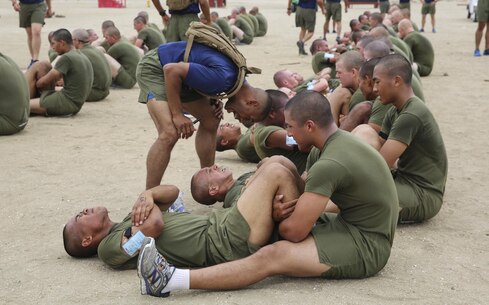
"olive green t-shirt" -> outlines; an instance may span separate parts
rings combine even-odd
[[[93,72],[93,83],[92,88],[97,90],[104,91],[109,90],[110,86],[112,82],[111,70],[109,65],[103,53],[96,48],[90,45],[84,45],[79,51],[86,56],[89,60],[92,66]]]
[[[250,172],[242,175],[238,178],[231,188],[227,192],[223,202],[223,207],[225,208],[229,208],[235,205],[240,197],[243,190],[249,177],[250,177],[256,172]]]
[[[107,50],[108,55],[112,56],[115,60],[119,62],[128,73],[130,75],[135,79],[136,75],[136,68],[139,61],[140,57],[136,49],[135,49],[134,45],[130,44],[127,40],[122,39],[113,45],[112,45],[108,51]]]
[[[254,36],[258,36],[259,30],[259,25],[258,21],[256,17],[250,14],[246,15],[248,16],[253,24],[254,30]]]
[[[431,71],[433,67],[434,63],[434,50],[432,45],[430,41],[423,35],[417,32],[413,31],[405,36],[403,40],[410,48],[413,54],[414,62],[418,64],[418,71],[422,77],[423,76],[428,75]]]
[[[256,125],[254,132],[254,141],[255,149],[259,157],[262,159],[266,157],[270,157],[276,155],[281,155],[287,158],[293,162],[297,168],[299,174],[302,174],[305,169],[307,161],[308,153],[302,152],[295,149],[293,150],[288,150],[280,148],[272,148],[267,146],[266,141],[270,134],[277,131],[284,130],[283,128],[276,126],[270,126]]]
[[[149,22],[151,23],[147,23],[147,26],[155,30],[156,30],[161,33],[161,30],[157,24],[153,23]]]
[[[60,56],[60,57],[53,68],[63,74],[64,87],[61,91],[62,94],[76,105],[81,106],[85,102],[87,97],[91,90],[93,81],[93,70],[89,59],[78,50],[72,50]]]
[[[447,177],[447,156],[443,140],[438,125],[429,109],[418,97],[411,97],[401,109],[391,108],[387,113],[384,119],[381,132],[389,139],[398,141],[407,145],[406,149],[399,158],[398,163],[397,176],[401,176],[405,179],[423,188],[443,194]]]
[[[257,13],[255,17],[257,18],[259,28],[257,36],[261,37],[266,35],[268,28],[268,24],[266,19],[263,14],[259,13]]]
[[[361,231],[380,234],[392,243],[397,222],[399,206],[394,181],[385,161],[378,152],[349,133],[339,130],[328,138],[321,151],[314,147],[309,156],[307,164],[307,175],[305,187],[305,192],[319,194],[330,198],[340,209],[338,216],[345,222],[356,227]]]
[[[365,101],[366,99],[359,87],[353,94],[350,99],[349,108],[350,111],[358,104]]]
[[[226,19],[221,17],[222,18],[218,18],[215,23],[220,27],[224,35],[231,39],[233,38],[233,36],[231,28],[227,20]]]
[[[238,19],[242,19],[246,21],[250,27],[253,33],[252,37],[253,36],[257,36],[254,34],[257,32],[257,28],[255,31],[255,26],[249,15],[245,14],[240,14],[238,18]]]
[[[24,128],[28,121],[30,109],[29,108],[30,97],[26,79],[23,73],[14,61],[4,54],[0,53],[0,104],[0,117],[19,129]]]
[[[389,36],[389,38],[393,45],[397,46],[399,49],[403,51],[404,55],[407,55],[408,59],[410,63],[413,63],[413,56],[412,52],[407,44],[401,39],[397,37]]]
[[[224,34],[222,30],[218,24],[214,22],[213,21],[210,25],[219,32],[219,33]]]
[[[166,43],[165,37],[163,35],[161,31],[153,29],[153,28],[147,26],[144,28],[139,32],[138,31],[137,39],[139,39],[143,40],[143,44],[150,50],[157,48],[160,45]]]
[[[58,54],[58,53],[51,48],[48,51],[48,57],[50,62],[52,62],[57,58]]]
[[[331,75],[330,73],[331,79],[337,78],[336,77],[336,67],[335,63],[332,63],[324,57],[326,52],[318,52],[313,56],[312,63],[312,68],[315,74],[316,73],[317,73],[325,68],[331,68]]]
[[[245,35],[245,36],[242,41],[244,43],[249,44],[253,41],[254,33],[252,28],[250,24],[243,18],[242,17],[238,17],[236,20],[235,25],[237,27],[243,31]]]
[[[249,128],[244,134],[239,137],[241,138],[239,138],[235,149],[239,157],[243,160],[249,162],[257,163],[261,160],[257,153],[256,152],[254,145],[250,142],[250,137],[251,131]]]

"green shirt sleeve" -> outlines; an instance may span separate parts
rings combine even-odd
[[[422,123],[419,118],[409,113],[402,113],[395,121],[390,131],[388,138],[399,141],[409,146],[411,142],[422,127]]]

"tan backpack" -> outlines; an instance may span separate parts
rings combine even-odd
[[[166,3],[169,9],[172,10],[182,10],[188,7],[189,5],[197,2],[197,0],[167,0]]]
[[[206,25],[200,22],[191,22],[189,27],[185,35],[188,37],[187,45],[184,56],[184,62],[188,62],[188,58],[194,41],[211,47],[226,55],[235,63],[239,70],[237,80],[235,84],[228,92],[224,92],[217,95],[211,95],[198,91],[196,91],[203,95],[215,99],[221,99],[230,98],[238,92],[244,82],[246,75],[251,74],[260,74],[262,69],[251,67],[247,67],[245,57],[241,54],[233,43],[224,35],[220,33],[214,28]]]

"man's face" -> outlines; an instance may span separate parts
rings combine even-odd
[[[59,41],[53,38],[51,43],[51,47],[55,52],[59,54],[63,54],[64,52],[63,53],[64,42],[60,40]]]
[[[285,125],[288,136],[293,137],[297,144],[300,151],[305,152],[309,152],[312,146],[308,138],[308,134],[305,125],[302,125],[292,119],[291,114],[289,109],[284,112],[285,118]]]
[[[106,34],[104,34],[104,37],[106,41],[109,45],[113,45],[115,42],[115,36]]]
[[[342,85],[342,87],[356,89],[355,86],[355,79],[356,75],[353,70],[353,68],[351,71],[347,71],[344,64],[342,60],[341,60],[336,63],[336,75],[340,81]]]
[[[70,219],[69,224],[73,226],[77,232],[79,232],[84,235],[93,235],[98,232],[102,231],[105,227],[106,223],[110,222],[107,209],[104,207],[97,207],[93,208],[85,208]]]
[[[293,72],[289,70],[285,70],[284,72],[283,70],[283,78],[282,83],[283,81],[284,86],[290,89],[293,89],[303,82],[303,77],[299,74],[297,72]]]
[[[232,173],[230,169],[215,164],[212,166],[203,168],[198,172],[198,176],[202,179],[203,183],[208,185],[210,186],[217,185],[221,185],[226,181],[232,179]]]
[[[133,21],[133,25],[134,29],[138,32],[140,31],[144,28],[144,24],[141,22],[135,21],[134,23]]]
[[[239,125],[231,123],[223,123],[222,125],[221,123],[217,131],[217,136],[220,136],[223,140],[230,141],[237,140],[241,134],[241,130]]]
[[[369,19],[369,23],[371,27],[372,28],[377,27],[379,24],[376,20],[370,17]]]
[[[388,104],[393,102],[394,100],[396,90],[395,86],[394,79],[388,76],[385,69],[382,65],[377,65],[374,69],[373,77],[374,85],[373,89],[373,93],[380,97],[383,104]]]
[[[257,102],[253,100],[253,97],[247,94],[243,94],[242,92],[239,92],[234,96],[225,104],[225,108],[228,113],[233,113],[235,119],[239,120],[243,124],[260,122],[263,118],[261,113],[260,108],[257,104]]]
[[[323,40],[321,41],[316,45],[316,49],[319,53],[319,51],[325,52],[329,52],[329,47],[327,41]]]

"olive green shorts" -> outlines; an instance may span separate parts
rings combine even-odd
[[[44,20],[47,9],[46,3],[42,2],[43,3],[31,4],[24,4],[20,3],[21,9],[19,13],[19,27],[26,28],[30,28],[32,23],[36,23],[44,25],[45,24]]]
[[[390,4],[388,0],[386,1],[380,1],[379,5],[380,11],[381,14],[385,14],[388,13],[389,7],[390,9]]]
[[[140,94],[138,100],[141,103],[147,103],[148,99],[148,93],[151,92],[155,97],[157,101],[168,101],[166,93],[164,74],[158,55],[158,49],[153,49],[143,56],[136,69],[136,77],[140,90]],[[188,87],[184,88],[182,87],[180,94],[181,101],[185,103],[195,101],[203,97]]]
[[[326,19],[328,19],[332,18],[332,20],[337,21],[341,21],[342,15],[342,10],[341,3],[330,3],[326,2],[325,4],[326,12]]]
[[[426,4],[426,3],[422,5],[422,9],[421,10],[422,15],[428,15],[426,14],[434,15],[436,12],[436,5],[433,3]]]
[[[213,211],[209,218],[209,222],[210,224],[207,231],[208,238],[207,242],[208,258],[208,262],[212,265],[244,258],[258,251],[260,247],[249,243],[248,240],[250,232],[250,228],[248,224],[237,207],[236,204],[232,207],[225,209]]]
[[[478,22],[489,22],[489,1],[487,0],[479,0],[477,6],[477,18]]]
[[[109,95],[110,91],[107,89],[108,90],[103,90],[95,88],[92,88],[88,96],[86,101],[89,102],[93,102],[100,101],[104,99]]]
[[[360,231],[357,227],[349,224],[336,214],[323,214],[316,223],[311,232],[316,245],[320,262],[331,266],[331,269],[322,274],[323,277],[333,279],[356,278],[362,278],[371,276],[375,274],[383,268],[387,262],[391,251],[391,245],[387,238],[378,234]]]
[[[126,89],[131,89],[136,83],[136,79],[131,76],[124,68],[125,67],[121,66],[113,82],[116,85]]]
[[[9,118],[5,116],[0,114],[0,135],[9,135],[14,134],[24,129],[27,124],[27,119],[24,124],[19,125],[13,124],[13,123]]]
[[[166,38],[167,42],[183,41],[188,39],[185,34],[188,29],[189,25],[192,21],[201,21],[196,14],[187,14],[181,15],[173,14],[170,19],[167,31],[164,34]]]
[[[398,222],[401,223],[421,222],[435,216],[441,208],[443,201],[443,196],[440,194],[433,191],[424,189],[402,177],[398,175],[394,178],[399,200],[399,205],[401,209],[399,216]]]
[[[64,94],[60,91],[50,90],[46,90],[41,93],[40,102],[41,107],[47,110],[47,115],[54,116],[73,115],[79,112],[82,107],[77,105],[76,104],[64,96]]]
[[[406,3],[399,3],[399,8],[402,9],[406,9],[406,8],[410,10],[410,2]]]
[[[295,22],[296,27],[306,28],[309,32],[314,32],[316,20],[316,11],[313,9],[305,9],[298,6],[296,11]]]

